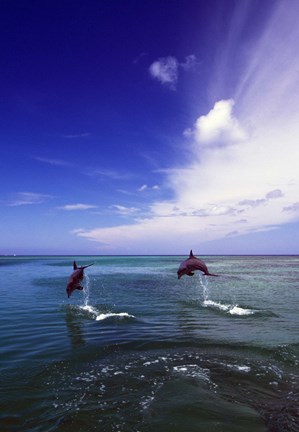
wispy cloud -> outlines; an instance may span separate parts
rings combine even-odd
[[[148,54],[149,53],[144,52],[140,53],[133,61],[134,66],[135,65],[141,62],[144,58],[148,56]]]
[[[152,63],[149,68],[149,72],[152,78],[156,79],[163,85],[165,85],[172,90],[175,90],[178,82],[179,74],[180,69],[187,71],[194,69],[197,64],[197,60],[195,55],[188,55],[183,63],[179,63],[178,59],[172,56],[162,57]]]
[[[93,168],[91,169],[86,169],[84,173],[89,176],[92,177],[96,177],[105,179],[118,180],[124,180],[132,178],[132,173],[113,170],[101,168]]]
[[[148,189],[148,186],[145,184],[143,184],[139,189],[138,187],[138,191],[141,192],[142,192]]]
[[[116,204],[110,207],[113,209],[119,214],[123,216],[130,216],[135,215],[139,212],[139,208],[135,207],[128,207],[121,205],[116,205]]]
[[[97,206],[88,204],[77,203],[75,204],[69,204],[62,206],[58,207],[59,209],[67,211],[83,211],[91,209],[97,208]]]
[[[134,192],[123,189],[117,189],[116,191],[124,195],[130,196],[134,195]]]
[[[299,212],[299,202],[296,202],[292,204],[283,208],[283,211],[290,212]]]
[[[264,198],[251,199],[247,199],[243,200],[238,203],[240,206],[255,207],[265,204],[270,200],[280,198],[284,196],[284,195],[280,189],[276,189],[272,191],[271,191],[266,194]]]
[[[186,56],[184,62],[180,63],[179,64],[179,68],[180,66],[183,70],[188,71],[193,69],[199,64],[195,55],[191,54],[191,55]]]
[[[64,133],[63,138],[72,139],[86,138],[90,136],[90,133],[86,132],[85,133],[73,134],[65,134]]]
[[[70,162],[62,160],[49,158],[39,157],[35,157],[35,160],[54,166],[60,166],[65,167],[72,166],[72,164]]]
[[[43,203],[47,201],[52,198],[54,198],[50,195],[45,194],[30,192],[19,192],[21,193],[17,193],[15,198],[10,201],[7,202],[7,205],[12,207],[30,205],[34,205]]]
[[[160,189],[159,185],[148,186],[147,184],[144,184],[136,190],[139,192],[143,192],[147,190],[158,190]]]

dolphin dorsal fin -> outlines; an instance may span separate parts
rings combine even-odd
[[[195,257],[194,256],[192,250],[191,248],[189,258]]]
[[[73,269],[76,270],[77,270],[77,265],[75,260],[73,264]]]

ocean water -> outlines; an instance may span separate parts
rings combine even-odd
[[[79,265],[95,263],[85,271],[84,291],[75,291],[69,300],[65,290],[74,257],[1,257],[0,350],[1,391],[0,432],[90,431],[221,432],[299,431],[299,256],[212,256],[202,257],[211,272],[219,274],[218,279],[197,274],[177,280],[176,270],[185,257],[173,256],[103,257],[75,257]]]

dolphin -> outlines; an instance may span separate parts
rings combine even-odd
[[[214,274],[209,273],[209,271],[205,263],[193,255],[192,249],[191,251],[190,249],[190,254],[188,259],[187,259],[181,263],[177,272],[178,278],[179,279],[184,275],[193,276],[195,270],[199,270],[203,272],[205,274],[203,275],[212,276],[219,276]]]
[[[94,264],[90,264],[85,266],[78,267],[76,263],[76,261],[74,261],[73,266],[74,271],[73,272],[69,278],[67,285],[66,291],[69,298],[74,290],[76,289],[81,290],[83,290],[83,287],[81,285],[84,275],[84,269]]]

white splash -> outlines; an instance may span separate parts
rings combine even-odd
[[[207,277],[204,275],[199,274],[199,278],[200,284],[203,290],[203,293],[204,301],[207,301],[208,299],[209,294],[208,281]]]
[[[113,312],[101,313],[98,309],[94,307],[89,304],[90,290],[90,279],[89,277],[86,273],[84,277],[85,277],[86,283],[83,290],[84,300],[84,305],[79,307],[80,310],[86,312],[92,316],[96,321],[101,321],[111,317],[126,318],[135,318],[135,316],[131,315],[126,312],[114,313]]]
[[[199,275],[199,279],[203,292],[203,299],[202,305],[205,307],[210,307],[227,313],[231,315],[246,316],[252,315],[253,314],[258,311],[251,309],[243,308],[239,306],[236,304],[224,304],[209,299],[209,294],[208,279],[207,277],[203,275]]]
[[[251,371],[251,367],[247,366],[243,365],[245,366],[237,366],[237,368],[239,371],[249,373]]]
[[[97,321],[101,321],[112,317],[121,318],[135,318],[135,316],[130,314],[126,312],[115,313],[113,312],[102,313],[94,307],[90,305],[86,305],[82,306],[78,306],[80,310],[86,312],[90,315]]]
[[[84,306],[88,306],[90,293],[90,279],[88,275],[86,273],[85,275],[86,285],[85,285],[83,290],[84,298]]]
[[[126,312],[117,313],[113,313],[109,312],[111,313],[101,313],[96,316],[96,321],[99,321],[104,320],[108,318],[114,317],[127,318],[135,318],[135,316],[133,315],[131,315]]]
[[[97,309],[90,305],[86,304],[84,306],[80,306],[80,310],[82,310],[91,314],[92,315],[97,316],[98,314],[98,313]]]
[[[227,305],[223,304],[210,300],[205,299],[203,303],[202,303],[204,307],[211,307],[223,311],[227,312],[232,307],[231,305]]]
[[[251,315],[255,313],[255,311],[250,309],[246,309],[242,308],[237,305],[234,305],[229,311],[230,314],[233,315],[241,315],[239,316],[246,315]]]
[[[231,315],[246,316],[252,315],[256,313],[257,311],[252,309],[248,309],[237,306],[239,305],[224,304],[210,300],[203,300],[205,301],[201,304],[205,307],[210,307],[227,313]]]
[[[219,364],[229,369],[234,370],[239,372],[248,373],[251,371],[251,367],[246,365],[230,364],[231,363],[220,362]]]

